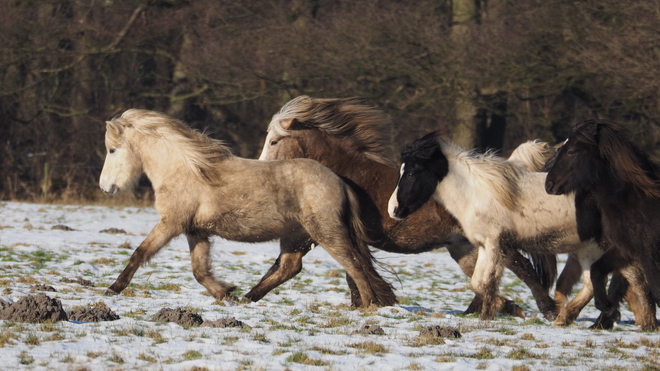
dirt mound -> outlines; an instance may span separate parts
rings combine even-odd
[[[30,292],[31,293],[42,291],[51,292],[57,292],[57,290],[51,286],[42,284],[38,284],[31,287]]]
[[[236,319],[232,317],[233,318],[226,318],[220,319],[213,321],[206,321],[200,326],[203,327],[227,328],[236,327],[244,327],[248,326],[243,323],[243,322]]]
[[[382,327],[378,325],[366,325],[356,331],[358,334],[369,335],[384,335],[385,333]]]
[[[48,322],[65,321],[68,319],[66,313],[63,309],[60,301],[56,299],[52,299],[43,293],[40,293],[34,296],[26,296],[4,308],[0,313],[0,319],[21,322],[37,323]]]
[[[108,307],[104,306],[93,306],[95,307],[73,310],[69,312],[69,320],[72,321],[89,322],[112,321],[119,320],[120,318],[117,314]]]
[[[88,287],[95,287],[95,285],[92,281],[81,278],[83,277],[78,277],[74,279],[64,277],[66,278],[61,278],[61,282],[68,283],[77,283],[83,286]]]
[[[0,314],[1,314],[3,310],[11,305],[11,303],[2,299],[0,299]]]
[[[116,228],[107,228],[109,229],[105,229],[98,232],[100,233],[117,234],[127,234],[127,232],[125,230]]]
[[[445,338],[461,338],[462,336],[458,330],[458,329],[451,327],[442,327],[437,325],[435,326],[431,326],[421,330],[420,332],[420,336],[432,337]]]
[[[199,326],[204,322],[201,316],[189,310],[180,308],[173,309],[169,308],[163,308],[152,317],[150,321],[159,322],[173,322],[178,324],[185,328],[191,327],[195,327]]]

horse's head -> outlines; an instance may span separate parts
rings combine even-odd
[[[313,130],[306,127],[295,118],[279,120],[276,124],[271,123],[259,160],[279,160],[306,157],[305,141],[301,140],[303,135]]]
[[[546,168],[548,172],[545,184],[546,192],[555,195],[567,194],[572,192],[589,190],[600,178],[601,171],[603,171],[603,162],[599,152],[598,133],[599,129],[597,121],[588,120],[578,124],[570,134],[568,138],[555,155],[548,162]]]
[[[109,195],[114,195],[120,191],[131,187],[141,174],[143,170],[141,160],[133,145],[127,140],[125,135],[127,128],[121,121],[121,117],[116,117],[106,123],[106,128],[105,143],[107,151],[106,157],[99,181],[99,185],[103,192]]]
[[[402,162],[399,179],[396,187],[388,203],[388,211],[391,218],[398,219],[403,219],[418,209],[431,198],[438,184],[448,174],[448,161],[441,149],[436,133],[431,133],[405,147],[402,153]]]

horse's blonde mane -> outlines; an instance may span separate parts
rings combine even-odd
[[[141,134],[161,139],[165,145],[168,145],[170,150],[178,154],[188,169],[200,179],[213,183],[219,178],[216,168],[217,163],[231,154],[230,150],[222,141],[211,138],[203,133],[189,127],[181,121],[159,112],[137,109],[129,109],[120,116],[113,118],[111,121],[127,128],[131,128]]]
[[[440,145],[443,152],[448,159],[452,159],[465,166],[474,181],[480,184],[485,190],[490,189],[496,200],[510,210],[516,210],[518,207],[518,202],[521,192],[520,187],[518,183],[523,173],[527,171],[524,167],[497,156],[492,152],[488,152],[483,154],[472,151],[468,151],[452,143],[439,139]]]
[[[357,98],[314,98],[303,95],[289,101],[273,116],[268,129],[281,136],[291,135],[291,130],[285,129],[280,122],[288,120],[296,119],[305,126],[317,128],[331,135],[343,137],[351,141],[352,145],[356,150],[372,160],[389,165],[395,165],[390,157],[392,152],[391,122],[383,112],[373,107],[361,103]]]
[[[552,146],[545,142],[536,139],[525,142],[519,145],[511,154],[508,159],[508,161],[517,161],[526,168],[531,171],[535,171],[537,172],[542,171],[547,161],[557,152],[557,148]]]

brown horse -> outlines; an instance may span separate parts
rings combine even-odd
[[[108,122],[105,139],[107,155],[100,179],[100,188],[110,196],[130,187],[143,172],[149,177],[155,192],[155,206],[160,215],[159,222],[131,256],[129,263],[105,294],[119,294],[130,282],[137,269],[148,261],[173,238],[183,233],[188,239],[194,276],[216,299],[223,299],[233,290],[234,286],[214,278],[211,272],[209,236],[216,235],[233,241],[258,242],[280,239],[282,249],[278,263],[297,273],[302,267],[300,260],[303,254],[295,247],[318,243],[345,268],[357,287],[360,295],[352,301],[359,305],[391,305],[397,302],[391,286],[381,278],[374,268],[371,254],[365,241],[364,228],[359,218],[359,205],[353,191],[336,175],[315,161],[304,159],[264,162],[236,157],[220,142],[189,128],[181,122],[163,114],[151,111],[131,109]],[[270,272],[269,277],[262,280],[246,296],[251,299],[259,299],[279,283],[282,277]]]
[[[445,246],[467,276],[472,276],[477,258],[477,249],[463,237],[461,228],[455,219],[441,206],[434,202],[428,202],[417,212],[400,221],[389,218],[387,212],[387,202],[396,185],[399,169],[392,160],[391,137],[391,123],[381,111],[352,99],[321,99],[301,96],[287,102],[273,118],[269,126],[267,138],[260,159],[264,160],[285,159],[304,157],[319,161],[340,176],[355,189],[360,201],[362,219],[367,227],[367,234],[374,247],[390,252],[409,254],[425,252]],[[540,310],[550,321],[556,317],[558,308],[548,292],[556,274],[556,261],[553,255],[537,256],[539,271],[515,249],[505,255],[504,264],[530,287]],[[498,312],[524,317],[524,312],[512,302],[502,298]],[[466,312],[472,312],[481,308],[481,298],[477,296]],[[271,268],[274,273],[287,269],[282,265]],[[301,246],[299,250],[306,253],[310,248]],[[279,273],[284,277],[292,274]]]

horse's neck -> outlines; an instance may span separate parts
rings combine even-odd
[[[449,173],[439,182],[433,195],[434,199],[439,202],[455,217],[460,221],[464,220],[465,214],[470,212],[472,208],[467,206],[479,201],[476,198],[478,194],[475,189],[476,185],[467,168],[455,159],[449,159]]]
[[[398,168],[381,163],[369,158],[362,154],[344,150],[339,148],[335,154],[325,154],[314,159],[320,162],[338,175],[364,191],[382,213],[387,214],[387,203],[391,194],[395,187],[398,177]]]
[[[196,180],[196,175],[187,167],[182,159],[169,147],[156,140],[145,140],[141,143],[149,143],[149,147],[142,145],[140,157],[141,156],[144,172],[151,183],[154,190],[157,194],[164,189],[175,192],[180,189],[185,189],[190,182]]]

